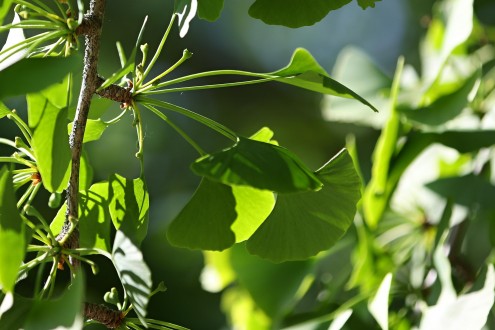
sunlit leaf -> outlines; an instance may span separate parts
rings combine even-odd
[[[4,52],[0,57],[0,71],[1,71],[26,57],[28,53],[28,49],[25,47],[16,47],[16,45],[21,44],[25,40],[24,31],[22,28],[10,28],[6,41],[0,52]],[[20,18],[18,14],[14,13],[12,24],[20,23]],[[3,18],[3,10],[2,5],[0,0],[0,22]],[[8,9],[10,6],[10,2],[6,5]]]
[[[196,16],[196,12],[198,8],[198,0],[175,0],[174,12],[177,14],[178,18],[179,30],[180,30],[179,34],[182,39],[187,33],[189,29],[190,23],[195,16]]]
[[[249,15],[262,21],[267,24],[274,25],[281,25],[293,28],[312,25],[321,20],[331,11],[339,8],[351,2],[351,0],[335,0],[331,1],[325,0],[313,0],[309,2],[304,0],[294,0],[290,1],[282,0],[256,0],[249,10]]]
[[[28,106],[29,116],[38,118],[29,121],[34,130],[32,141],[32,145],[44,187],[51,192],[60,192],[66,188],[69,177],[69,166],[71,158],[71,154],[69,146],[69,137],[67,133],[67,108],[61,109],[55,106],[40,94],[36,94],[28,96]]]
[[[0,72],[0,99],[8,96],[19,95],[33,92],[37,92],[55,83],[60,81],[66,76],[68,72],[77,72],[82,62],[81,57],[77,55],[67,57],[30,58],[24,59],[8,67]]]
[[[446,60],[451,54],[455,48],[464,43],[471,33],[473,26],[473,0],[446,0],[439,3],[435,8],[437,12],[434,17],[429,26],[428,32],[421,46],[422,74],[425,87],[429,87],[436,80],[443,68]]]
[[[367,107],[356,103],[354,100],[327,95],[324,96],[322,107],[323,115],[326,120],[368,126],[378,129],[382,128],[388,117],[389,113],[389,99],[390,89],[392,82],[391,78],[387,76],[371,58],[361,50],[353,47],[347,47],[339,53],[332,71],[332,76],[341,83],[353,87],[351,88],[381,111],[375,114],[370,114],[363,108]]]
[[[107,182],[94,183],[88,191],[80,191],[79,194],[80,199],[79,204],[79,223],[80,245],[83,248],[94,248],[106,251],[110,251],[110,225],[111,219],[108,208],[108,192],[109,188]],[[57,233],[61,231],[66,215],[66,203],[60,208],[50,226],[52,232]]]
[[[267,217],[274,205],[274,197],[272,192],[259,190],[249,187],[233,187],[209,180],[205,178],[201,182],[192,198],[170,225],[167,233],[167,237],[171,244],[192,249],[223,250],[231,246],[235,243],[247,239],[260,225]]]
[[[197,7],[198,16],[199,18],[204,19],[209,21],[213,21],[217,20],[220,16],[224,4],[224,0],[200,0],[198,3],[198,9]]]
[[[99,140],[105,130],[108,126],[108,124],[107,124],[100,119],[95,120],[89,119],[88,118],[86,125],[86,129],[85,131],[83,143]],[[68,126],[68,130],[69,134],[71,132],[73,123],[69,123]]]
[[[143,259],[142,253],[134,243],[122,231],[118,230],[115,237],[112,253],[112,259],[122,284],[133,306],[133,308],[144,326],[146,326],[146,322],[144,318],[146,314],[146,309],[151,291],[152,287],[151,272]]]
[[[482,329],[486,322],[490,311],[494,303],[495,273],[493,265],[489,264],[487,269],[484,286],[479,290],[465,294],[448,301],[443,301],[427,308],[423,315],[419,328],[421,330],[452,329],[452,330],[475,329]]]
[[[231,264],[241,285],[246,288],[257,305],[260,308],[269,316],[273,319],[278,317],[294,303],[298,298],[297,294],[304,282],[304,280],[312,268],[313,264],[312,260],[287,262],[282,264],[275,264],[266,260],[261,259],[246,252],[244,245],[238,244],[232,248],[231,255]]]
[[[463,176],[441,178],[435,181],[429,183],[425,186],[438,194],[458,204],[470,207],[473,207],[477,205],[487,208],[495,208],[493,201],[493,196],[495,196],[495,186],[486,180],[478,176],[471,174]],[[462,190],[458,188],[462,186]]]
[[[140,178],[134,179],[128,179],[114,173],[109,180],[110,187],[109,204],[110,214],[114,225],[116,229],[121,231],[138,246],[145,237],[147,233],[149,216],[149,197],[144,180]]]
[[[5,292],[12,292],[17,278],[18,272],[25,254],[26,246],[24,230],[24,223],[16,206],[16,200],[12,180],[12,174],[5,166],[0,169],[0,260],[0,288]]]
[[[10,113],[11,113],[11,111],[4,103],[0,101],[0,119],[2,118]]]
[[[332,323],[328,329],[329,330],[340,330],[345,324],[352,314],[353,313],[352,309],[348,309],[342,312],[337,315]]]
[[[82,329],[84,321],[83,316],[84,278],[81,272],[73,279],[69,288],[64,292],[60,298],[51,300],[40,300],[34,301],[31,309],[28,314],[24,316],[26,319],[23,329],[29,330],[50,329],[70,330],[75,329]]]
[[[388,330],[388,315],[389,297],[390,289],[392,281],[392,273],[388,273],[383,280],[378,289],[373,299],[369,301],[368,309],[380,326],[382,330]]]
[[[328,249],[335,244],[351,225],[356,211],[356,204],[360,197],[360,190],[361,184],[360,179],[355,170],[352,160],[347,152],[345,149],[316,172],[317,177],[323,182],[324,186],[320,191],[285,194],[279,194],[273,211],[260,227],[247,242],[248,252],[276,262],[305,259],[315,255],[319,252]]]
[[[456,91],[440,97],[428,106],[418,109],[401,111],[406,115],[408,119],[418,123],[431,126],[435,126],[443,124],[459,115],[466,106],[474,97],[474,93],[479,85],[479,81],[481,72],[477,71],[466,79],[462,85]]]
[[[204,251],[203,254],[205,262],[205,265],[201,273],[200,280],[203,289],[209,292],[219,292],[225,288],[235,280],[236,276],[230,262],[230,256],[231,250],[226,250],[221,252],[215,251]]]
[[[235,145],[220,152],[202,157],[192,164],[191,168],[197,174],[228,185],[242,185],[279,192],[289,192],[320,189],[322,185],[318,178],[294,155],[284,148],[271,144],[244,138],[240,138]]]
[[[288,66],[287,67],[269,74],[282,77],[275,80],[323,94],[327,94],[342,97],[356,99],[370,108],[374,111],[378,110],[365,99],[352,90],[333,79],[329,75],[316,61],[308,51],[302,48],[298,48],[294,53]]]

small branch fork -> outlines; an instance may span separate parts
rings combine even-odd
[[[75,116],[69,141],[72,154],[71,173],[67,190],[67,209],[66,218],[62,230],[56,239],[65,247],[71,249],[79,248],[79,233],[77,228],[78,220],[78,202],[80,162],[84,135],[92,97],[95,93],[101,96],[126,104],[131,104],[132,97],[129,89],[114,85],[97,92],[98,87],[103,83],[103,79],[97,75],[97,68],[102,26],[105,7],[105,0],[91,0],[89,10],[85,15],[81,25],[77,28],[76,33],[85,36],[85,50],[82,82]],[[117,328],[124,320],[123,313],[113,310],[103,305],[84,303],[84,317],[100,322],[109,328]],[[79,262],[74,258],[69,261],[75,267],[79,266]]]

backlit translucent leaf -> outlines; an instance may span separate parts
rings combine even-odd
[[[83,316],[84,284],[84,278],[80,272],[72,281],[68,289],[64,292],[60,298],[51,300],[44,300],[34,301],[31,309],[27,315],[23,329],[28,330],[53,329],[65,330],[82,329],[83,325]]]
[[[108,182],[101,182],[92,185],[88,191],[80,191],[79,212],[79,222],[80,244],[81,248],[95,248],[110,252],[110,226],[111,218],[108,209]],[[60,208],[50,226],[52,232],[59,233],[62,228],[65,219],[66,209],[66,203]]]
[[[8,67],[0,72],[0,99],[7,96],[20,95],[33,92],[37,92],[55,83],[60,81],[66,76],[68,72],[75,72],[79,70],[79,66],[82,64],[80,56],[75,55],[66,58],[58,57],[36,58],[30,58],[24,59]]]
[[[377,109],[365,99],[352,90],[333,79],[329,75],[316,61],[308,51],[302,48],[298,48],[294,53],[290,62],[289,65],[282,69],[269,74],[282,77],[276,80],[278,81],[324,94],[327,94],[342,97],[355,99],[359,101],[372,109],[372,110],[377,111]]]
[[[294,155],[284,148],[272,144],[241,138],[235,145],[220,152],[202,157],[191,165],[192,170],[197,174],[228,185],[242,185],[280,192],[289,192],[320,189],[322,185],[316,176]]]
[[[324,18],[331,10],[337,9],[351,2],[351,0],[314,0],[310,1],[302,0],[256,0],[249,10],[249,15],[255,18],[260,19],[266,24],[275,25],[281,25],[293,28],[304,26],[312,25]]]
[[[224,0],[200,0],[198,3],[198,17],[209,21],[213,21],[217,20],[220,16],[221,12],[223,8]]]
[[[86,128],[83,143],[99,140],[105,130],[108,126],[108,124],[107,124],[100,119],[95,120],[89,119],[88,119],[86,124]],[[69,134],[71,132],[73,123],[69,123],[68,126],[68,130]]]
[[[142,178],[132,179],[128,179],[114,173],[109,180],[110,187],[109,204],[110,214],[114,225],[116,229],[121,231],[138,246],[147,234],[149,215],[149,197],[145,183]]]
[[[17,278],[17,274],[25,254],[26,244],[24,230],[24,225],[16,205],[17,204],[12,181],[12,174],[5,165],[0,170],[0,262],[0,288],[5,292],[12,292]]]
[[[389,100],[390,88],[392,84],[392,80],[375,64],[371,58],[361,50],[353,47],[347,47],[340,52],[338,56],[332,72],[332,76],[341,83],[352,87],[356,92],[378,108],[380,112],[376,114],[369,114],[362,105],[356,103],[354,100],[327,95],[324,96],[322,107],[323,116],[327,120],[368,126],[378,129],[382,128],[388,117]]]
[[[431,126],[435,126],[443,124],[452,119],[458,116],[474,96],[474,93],[479,85],[481,71],[477,71],[468,77],[458,89],[451,93],[440,97],[428,106],[419,109],[402,111],[408,117],[407,118],[417,123]]]
[[[422,317],[419,329],[424,330],[449,329],[453,330],[476,329],[482,329],[486,322],[490,311],[494,303],[495,273],[493,265],[489,265],[486,274],[484,286],[479,290],[462,295],[451,300],[439,302],[435,305],[427,308]]]
[[[0,101],[0,119],[9,114],[11,111],[4,103]]]
[[[37,120],[28,120],[34,131],[32,141],[32,145],[37,162],[38,168],[41,174],[44,187],[51,192],[60,192],[66,188],[69,177],[69,167],[71,156],[69,145],[69,137],[67,133],[67,108],[61,109],[55,106],[39,94],[28,96],[28,106],[29,116],[37,117]]]
[[[231,264],[237,276],[239,283],[246,288],[257,305],[267,315],[273,319],[278,317],[292,305],[298,298],[297,294],[305,278],[311,270],[314,262],[310,260],[288,262],[281,264],[275,264],[247,253],[243,244],[236,244],[231,251]]]
[[[144,326],[146,326],[146,322],[144,318],[146,314],[146,309],[151,291],[152,287],[151,272],[143,259],[142,253],[134,243],[122,231],[118,230],[115,237],[112,253],[112,259],[122,284],[133,306],[135,311]]]
[[[192,198],[170,225],[167,233],[167,237],[171,244],[192,249],[223,250],[231,246],[235,243],[246,239],[254,232],[267,217],[274,205],[274,197],[272,192],[259,190],[249,187],[233,187],[209,180],[205,178],[201,182]]]
[[[319,252],[328,249],[335,244],[351,225],[356,211],[356,204],[360,197],[361,182],[355,170],[352,160],[345,149],[316,172],[317,177],[323,182],[324,186],[319,192],[306,192],[287,194],[278,194],[275,207],[270,215],[247,242],[247,249],[251,253],[276,262],[305,259],[315,255]]]

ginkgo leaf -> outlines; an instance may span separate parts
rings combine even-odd
[[[356,211],[356,204],[360,198],[361,183],[348,151],[344,150],[316,172],[317,177],[324,183],[322,190],[287,194],[278,194],[274,210],[247,242],[247,249],[251,253],[275,262],[306,259],[328,249],[335,244],[351,225]]]
[[[271,144],[241,137],[235,145],[220,152],[205,156],[194,162],[191,166],[192,170],[197,174],[228,185],[250,186],[259,189],[280,192],[290,192],[320,189],[322,185],[320,181],[300,160],[287,149]]]

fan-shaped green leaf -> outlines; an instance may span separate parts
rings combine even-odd
[[[84,279],[80,271],[72,282],[68,290],[65,291],[61,298],[50,300],[35,300],[27,316],[23,329],[29,330],[50,329],[82,329],[83,325],[83,315]]]
[[[247,239],[260,225],[266,218],[274,206],[274,197],[272,192],[259,190],[249,187],[234,186],[233,187],[209,180],[205,178],[201,182],[192,198],[170,225],[167,236],[171,244],[192,249],[223,250],[231,246],[235,243]]]
[[[125,178],[117,174],[113,174],[109,180],[110,187],[109,202],[109,207],[111,218],[116,229],[120,230],[136,244],[139,245],[147,234],[149,212],[149,198],[145,182],[141,177],[133,180]]]
[[[278,81],[317,92],[346,98],[352,98],[357,100],[371,108],[372,110],[377,112],[377,109],[365,99],[352,90],[333,79],[329,75],[316,61],[308,51],[302,48],[298,48],[294,53],[290,62],[289,65],[282,69],[269,74],[282,77],[276,80]]]
[[[318,178],[294,155],[284,148],[271,144],[244,138],[240,138],[235,145],[220,152],[202,157],[191,165],[194,172],[213,180],[229,185],[242,185],[279,192],[290,192],[320,189],[322,185]]]
[[[151,272],[143,259],[142,253],[138,248],[124,232],[118,230],[115,237],[112,253],[112,259],[122,284],[133,306],[133,308],[144,326],[146,326],[146,322],[144,318],[146,314],[146,309],[152,288]]]
[[[108,195],[109,191],[108,182],[100,182],[92,185],[88,191],[80,191],[79,214],[79,222],[80,246],[84,248],[95,248],[110,252],[110,225],[111,219],[108,208]],[[57,233],[61,230],[65,219],[66,209],[66,203],[60,208],[50,226],[52,232]]]
[[[217,20],[220,16],[221,12],[223,8],[224,0],[202,0],[198,2],[198,17],[209,21],[213,21]]]
[[[5,292],[12,292],[17,278],[19,268],[25,255],[26,245],[24,231],[24,225],[16,205],[16,200],[12,180],[12,174],[5,166],[0,169],[0,260],[0,288]]]
[[[37,92],[55,83],[60,81],[66,76],[68,72],[73,72],[78,71],[82,63],[80,56],[75,55],[65,58],[60,57],[30,58],[24,59],[1,71],[0,72],[0,99],[8,96],[19,95],[28,93]]]
[[[67,133],[67,108],[62,109],[55,106],[40,94],[28,96],[28,109],[30,117],[36,117],[36,120],[29,120],[30,124],[35,123],[32,144],[37,163],[42,179],[43,184],[48,191],[53,192],[61,192],[67,185],[69,177],[69,166],[71,158],[71,154],[69,146],[69,137]]]
[[[310,1],[300,0],[256,0],[249,10],[249,15],[262,21],[267,24],[274,25],[281,25],[293,28],[312,25],[321,20],[331,11],[339,8],[351,2],[351,0],[314,0]]]
[[[99,140],[105,130],[108,126],[108,124],[107,124],[100,119],[95,120],[89,119],[88,119],[86,124],[86,128],[83,143]],[[68,126],[68,130],[69,134],[71,132],[73,123],[69,123]]]
[[[346,231],[353,221],[356,210],[356,204],[360,197],[361,182],[355,170],[352,160],[345,149],[315,173],[324,184],[323,188],[319,191],[288,194],[279,194],[273,211],[260,227],[247,242],[247,249],[251,253],[276,262],[305,259],[315,255],[319,252],[330,248]]]
[[[260,308],[270,317],[275,320],[278,317],[292,305],[299,298],[296,294],[299,290],[305,278],[312,268],[313,264],[312,260],[286,262],[282,264],[275,264],[247,253],[243,244],[236,244],[231,251],[231,264],[241,285],[246,288],[257,305]]]

